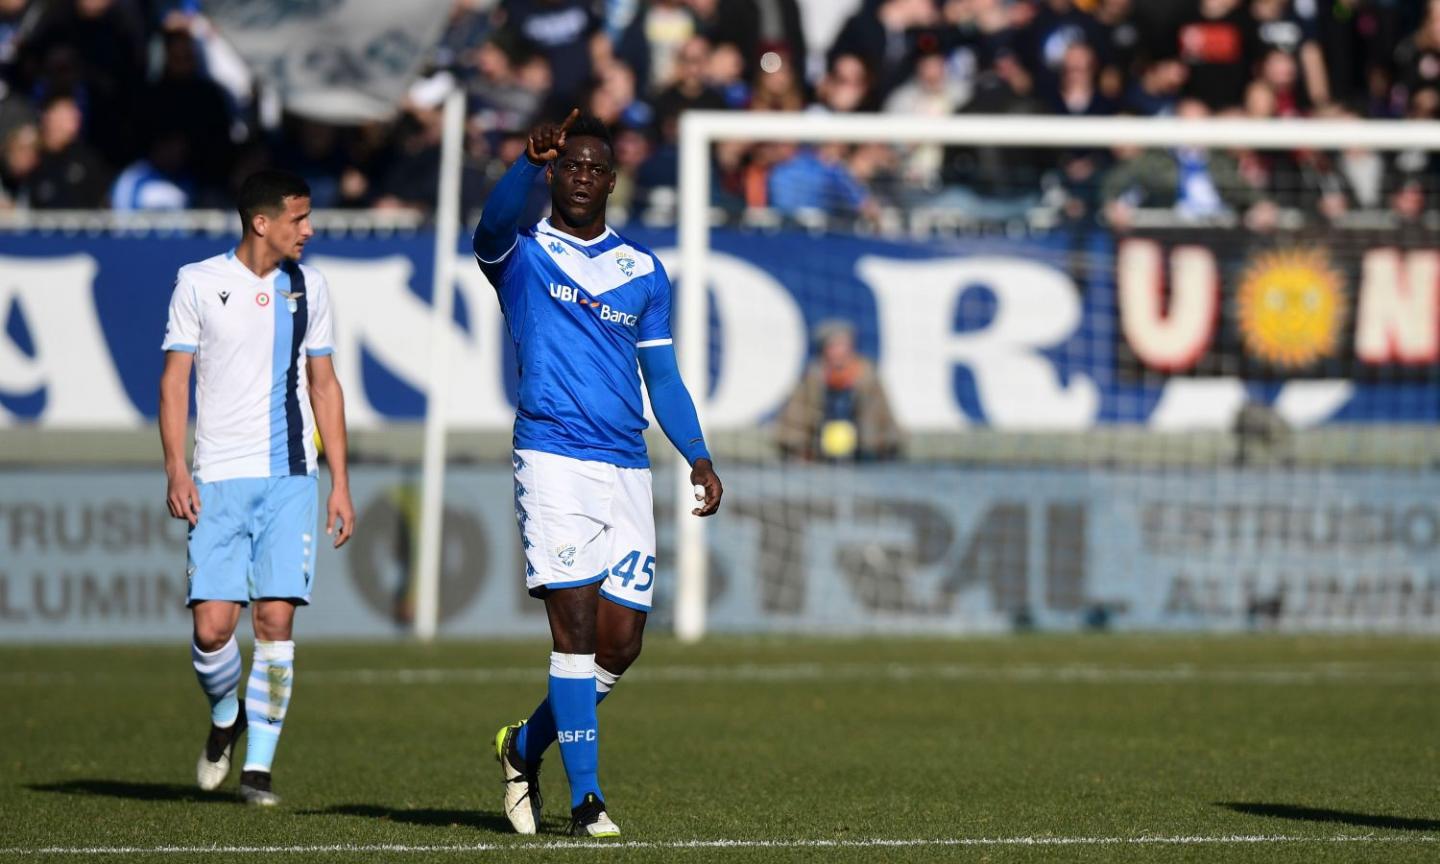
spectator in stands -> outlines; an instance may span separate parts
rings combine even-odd
[[[794,64],[782,60],[770,69],[762,68],[755,78],[750,108],[755,111],[800,111],[805,107],[806,101],[798,67]]]
[[[1387,181],[1387,195],[1391,211],[1406,222],[1417,222],[1423,214],[1440,208],[1440,161],[1434,151],[1410,150],[1395,153],[1390,163]],[[1440,89],[1427,87],[1414,92],[1410,99],[1405,119],[1434,122],[1440,119]],[[1440,3],[1432,3],[1432,16],[1436,14],[1434,10]]]
[[[679,115],[688,110],[724,110],[727,106],[724,96],[707,82],[707,74],[711,56],[710,43],[702,36],[692,36],[683,43],[675,54],[671,66],[670,83],[658,92],[653,101],[654,112],[661,122],[678,122]]]
[[[828,72],[821,80],[816,92],[818,103],[814,108],[835,113],[850,113],[871,108],[873,88],[868,67],[859,56],[852,54],[836,54],[830,59]]]
[[[899,454],[902,436],[873,363],[857,353],[854,326],[844,321],[826,321],[817,328],[814,342],[816,356],[782,409],[776,423],[776,439],[783,456],[810,461],[852,462],[891,459]]]
[[[955,113],[968,102],[972,91],[971,82],[958,80],[951,75],[946,62],[946,56],[936,48],[922,52],[917,59],[913,76],[889,95],[884,104],[884,111],[889,114],[941,117]]]
[[[1350,148],[1341,152],[1334,158],[1335,189],[1344,199],[1344,211],[1359,210],[1382,210],[1385,206],[1386,158],[1376,151],[1362,148]],[[1326,119],[1359,119],[1359,113],[1342,107],[1323,108],[1321,116]],[[1329,213],[1323,206],[1322,211]],[[1333,204],[1329,209],[1334,210]]]
[[[1428,0],[1425,4],[1425,16],[1418,31],[1402,41],[1396,52],[1398,71],[1398,82],[1401,88],[1401,98],[1411,100],[1411,109],[1408,113],[1413,113],[1413,101],[1415,94],[1427,89],[1440,91],[1440,0]]]
[[[1142,50],[1140,28],[1134,20],[1134,0],[1099,0],[1091,11],[1100,30],[1095,50],[1103,65],[1099,78],[1100,90],[1110,100],[1119,101],[1123,96]]]
[[[177,127],[152,133],[147,157],[130,164],[116,179],[109,194],[112,209],[119,212],[189,209],[194,198],[195,182],[186,170],[190,159],[190,146],[186,131]]]
[[[595,83],[596,90],[605,90],[603,101],[609,104],[608,110],[614,112],[615,119],[608,124],[614,126],[622,123],[633,128],[649,128],[655,124],[655,108],[639,95],[634,72],[623,62],[616,60],[608,63],[602,75]]]
[[[1297,111],[1330,102],[1329,81],[1324,55],[1317,38],[1318,32],[1316,5],[1312,0],[1293,5],[1292,0],[1251,0],[1252,38],[1260,55],[1278,52],[1290,59],[1290,65],[1300,70],[1303,83],[1297,90]],[[1294,116],[1288,113],[1282,102],[1281,116]]]
[[[339,206],[341,198],[339,181],[348,163],[341,145],[342,131],[338,126],[287,113],[282,127],[285,131],[275,151],[275,162],[278,167],[302,177],[310,187],[312,206],[321,209]]]
[[[1116,104],[1100,91],[1098,76],[1099,72],[1095,51],[1088,42],[1078,41],[1069,45],[1064,51],[1059,67],[1059,74],[1053,90],[1047,94],[1052,113],[1071,116],[1107,116],[1115,113]]]
[[[1099,63],[1095,61],[1096,52],[1105,42],[1105,31],[1095,18],[1077,9],[1073,0],[1044,0],[1038,3],[1035,17],[1017,37],[1017,54],[1034,79],[1036,92],[1046,99],[1058,90],[1067,52],[1075,45],[1088,45],[1098,80]]]
[[[149,160],[154,165],[156,155],[150,144],[157,138],[169,136],[180,126],[184,128],[186,161],[172,177],[186,176],[212,188],[222,186],[231,166],[233,148],[230,135],[231,122],[226,94],[220,87],[204,75],[201,69],[197,43],[188,30],[173,29],[163,33],[163,65],[159,79],[147,87],[141,117]],[[164,148],[171,153],[176,149],[172,143]]]
[[[1332,3],[1317,3],[1317,37],[1328,75],[1327,89],[1333,101],[1364,106],[1362,115],[1389,116],[1393,113],[1389,105],[1391,85],[1394,79],[1393,63],[1401,32],[1398,5],[1386,0],[1336,0]]]
[[[1180,59],[1188,68],[1185,96],[1200,101],[1213,111],[1229,108],[1242,103],[1245,85],[1250,81],[1249,27],[1250,21],[1240,0],[1196,0],[1194,8],[1182,20],[1178,29],[1176,48]]]
[[[1153,149],[1120,161],[1107,172],[1102,181],[1101,194],[1109,224],[1117,230],[1129,230],[1136,208],[1168,208],[1181,217],[1199,220],[1215,218],[1230,212],[1241,214],[1253,229],[1271,228],[1275,218],[1275,207],[1256,186],[1242,176],[1236,157],[1222,150],[1206,150],[1198,148],[1177,148],[1167,150]],[[1181,102],[1177,113],[1181,119],[1200,119],[1211,115],[1204,103],[1197,100]]]
[[[431,58],[436,66],[452,71],[470,92],[469,157],[477,166],[495,157],[510,130],[527,128],[536,116],[586,105],[632,139],[634,203],[674,200],[679,112],[696,107],[850,113],[873,110],[924,116],[950,112],[1104,114],[1117,109],[1145,116],[1172,113],[1182,92],[1221,110],[1257,117],[1302,116],[1336,98],[1349,99],[1362,116],[1423,116],[1440,94],[1440,0],[1168,0],[1166,4],[1116,0],[847,0],[848,16],[816,75],[810,75],[802,27],[806,0],[459,0]],[[407,203],[428,210],[430,181],[417,193],[403,187],[423,174],[428,145],[418,147],[416,118],[344,129],[288,122],[276,132],[279,109],[251,99],[251,73],[209,28],[192,0],[170,10],[152,0],[0,0],[0,142],[60,96],[80,110],[81,149],[66,152],[101,182],[72,184],[66,195],[90,188],[102,199],[115,166],[155,169],[147,139],[166,134],[171,118],[185,118],[192,163],[182,174],[195,182],[191,206],[209,206],[241,166],[300,163],[321,207]],[[769,172],[782,162],[811,176],[849,177],[869,200],[929,203],[987,221],[1022,217],[1033,207],[1063,200],[1068,213],[1086,188],[1090,159],[1055,149],[958,148],[899,150],[903,164],[885,147],[839,147],[830,161],[782,146],[730,142],[715,147],[717,202],[733,208],[768,206],[774,190]],[[1246,153],[1227,154],[1249,186],[1284,203],[1332,214],[1367,206],[1327,192],[1345,172],[1347,155]],[[1430,159],[1387,160],[1383,199],[1407,212],[1428,207]],[[56,153],[43,146],[42,195],[10,193],[11,205],[57,201]],[[143,73],[146,56],[165,58],[147,89]]]
[[[39,166],[41,155],[39,129],[33,124],[23,124],[12,128],[3,140],[3,160],[0,164],[0,209],[27,208],[30,204],[29,195],[32,178]]]
[[[1247,88],[1246,97],[1248,102],[1251,89],[1258,85],[1268,91],[1272,107],[1270,116],[1294,118],[1309,112],[1299,87],[1299,81],[1294,56],[1279,50],[1270,50],[1261,59],[1257,76]]]
[[[1124,111],[1143,116],[1162,116],[1173,115],[1188,76],[1188,66],[1174,58],[1164,58],[1145,66],[1127,91],[1124,100]]]
[[[443,130],[441,106],[437,104],[424,104],[412,100],[407,102],[400,126],[398,142],[385,174],[375,187],[373,204],[374,208],[408,210],[423,214],[432,212],[438,193],[441,141]],[[462,210],[471,205],[479,206],[485,181],[482,167],[467,162],[462,164],[461,190]]]
[[[760,67],[762,56],[769,52],[783,62],[803,65],[807,54],[800,4],[795,0],[688,0],[701,32],[718,48],[722,45],[733,45],[738,53],[743,70],[752,70]]]
[[[636,176],[637,196],[649,206],[662,205],[657,209],[671,209],[679,175],[679,123],[681,114],[688,110],[718,110],[727,107],[723,96],[708,84],[705,77],[710,57],[709,43],[702,37],[695,36],[686,40],[677,54],[673,66],[673,82],[654,98],[656,123],[656,145],[638,171]],[[672,201],[670,207],[652,198],[658,190],[665,190],[663,194]]]
[[[636,182],[639,169],[650,156],[650,139],[641,129],[621,125],[613,135],[613,147],[616,177],[616,185],[609,198],[610,213],[622,212],[633,218],[641,215],[641,211],[648,202],[638,193]]]
[[[644,92],[654,92],[669,86],[675,81],[677,55],[692,38],[700,34],[700,28],[691,9],[681,0],[651,0],[641,7],[615,47],[615,56],[633,68],[640,87]]]
[[[20,38],[25,29],[33,24],[40,14],[39,4],[33,4],[28,0],[0,0],[0,100],[4,99],[11,91],[13,87],[20,50]],[[0,129],[0,136],[9,130]]]
[[[1002,221],[1022,217],[1038,203],[1043,177],[1055,165],[1055,151],[1049,148],[983,147],[951,146],[946,148],[942,173],[945,189],[931,201],[931,206],[956,212],[977,220]],[[1045,104],[1033,96],[1033,80],[1012,52],[1004,50],[997,54],[993,67],[978,76],[974,95],[961,114],[1044,114]]]
[[[87,141],[109,165],[127,165],[136,154],[139,144],[134,116],[144,80],[145,30],[132,4],[110,0],[57,0],[46,4],[34,30],[22,43],[20,60],[22,84],[38,100],[68,95],[83,115]]]
[[[892,89],[909,77],[917,40],[923,34],[934,36],[928,32],[941,22],[934,0],[882,0],[873,4],[868,3],[846,21],[830,50],[827,63],[833,69],[837,56],[852,55],[860,58],[869,71],[878,102],[884,100]]]
[[[738,46],[730,42],[716,42],[712,50],[705,74],[706,83],[722,95],[726,108],[743,110],[750,106],[751,90],[747,77],[747,63],[744,55]]]
[[[40,209],[88,209],[104,206],[109,178],[103,162],[80,137],[82,118],[80,110],[73,99],[66,97],[54,97],[48,102],[41,115],[40,125],[41,159],[28,184],[30,206]]]
[[[518,46],[515,40],[502,33],[493,35],[479,46],[474,53],[475,69],[468,91],[469,113],[492,129],[526,128],[541,109],[549,84],[548,62],[540,55],[527,55]]]
[[[936,50],[923,53],[917,61],[913,78],[893,91],[885,103],[884,111],[888,114],[941,118],[954,114],[967,103],[971,95],[970,86],[949,76],[945,55]],[[914,190],[926,194],[933,193],[940,184],[940,171],[945,150],[941,144],[924,144],[908,148],[904,159],[903,178]]]
[[[843,144],[827,144],[816,147],[802,147],[792,144],[782,144],[777,147],[776,161],[768,176],[767,194],[769,206],[788,216],[809,217],[853,217],[861,215],[874,216],[875,201],[852,174],[845,163],[846,150]]]
[[[447,69],[457,74],[467,87],[475,82],[469,79],[471,74],[478,70],[478,60],[472,56],[479,46],[487,44],[494,28],[493,7],[496,0],[454,0],[451,11],[440,37],[433,49],[432,64],[436,69]]]
[[[551,102],[567,111],[574,106],[588,80],[593,76],[595,54],[608,51],[608,42],[602,30],[602,19],[591,0],[501,0],[499,19],[509,36],[527,43],[547,60],[552,83]]]
[[[1095,53],[1088,42],[1076,41],[1066,47],[1060,65],[1060,76],[1051,98],[1052,112],[1067,116],[1108,116],[1115,112],[1115,103],[1100,92],[1099,77]],[[1102,149],[1063,149],[1054,156],[1058,162],[1057,170],[1051,175],[1053,186],[1052,197],[1059,206],[1066,218],[1072,221],[1090,218],[1099,207],[1099,186],[1097,179],[1107,162],[1107,155]]]

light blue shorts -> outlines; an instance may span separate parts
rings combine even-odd
[[[290,476],[271,478],[241,478],[198,484],[201,506],[197,524],[190,529],[188,544],[188,604],[207,600],[224,600],[243,604],[260,599],[288,599],[304,605],[309,602],[314,571],[317,523],[317,478],[313,476]]]

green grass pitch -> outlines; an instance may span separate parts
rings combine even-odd
[[[561,837],[568,801],[557,751],[543,768],[548,810],[539,838],[514,837],[498,811],[498,772],[489,749],[497,727],[527,714],[543,690],[547,643],[305,644],[301,630],[295,694],[275,767],[282,807],[262,812],[235,803],[236,772],[219,794],[193,788],[193,767],[208,721],[182,635],[172,647],[0,648],[0,862],[41,860],[270,861],[827,861],[1160,861],[1291,862],[1440,861],[1440,640],[1366,637],[1039,636],[956,640],[713,639],[693,648],[657,637],[601,710],[601,777],[623,844],[584,844]]]

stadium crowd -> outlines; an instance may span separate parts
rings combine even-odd
[[[287,113],[254,79],[206,18],[202,0],[0,0],[0,208],[111,208],[122,210],[228,207],[237,179],[267,164],[307,177],[317,208],[404,208],[427,212],[435,198],[440,136],[440,82],[459,80],[469,95],[463,206],[476,211],[507,164],[520,156],[530,124],[580,105],[613,127],[619,178],[613,204],[624,213],[673,212],[679,114],[687,110],[870,112],[930,116],[969,114],[1424,118],[1440,117],[1440,0],[849,0],[458,0],[420,80],[393,122],[336,127]],[[1388,211],[1410,220],[1438,207],[1434,154],[1298,151],[1284,153],[899,147],[883,143],[809,148],[778,142],[716,146],[716,203],[737,211],[849,213],[868,220],[889,206],[946,208],[982,219],[1009,219],[1044,205],[1068,220],[1105,216],[1123,226],[1138,208],[1170,208],[1192,217],[1232,211],[1263,227],[1281,207],[1329,219],[1356,211]],[[828,45],[816,45],[807,20],[823,2],[851,10]]]

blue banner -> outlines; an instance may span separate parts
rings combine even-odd
[[[1039,237],[896,241],[846,236],[716,230],[709,265],[711,336],[708,423],[715,429],[752,428],[770,421],[803,376],[816,326],[833,318],[853,324],[861,352],[873,358],[899,424],[909,431],[945,431],[980,425],[1002,429],[1079,430],[1117,422],[1161,429],[1228,429],[1246,404],[1266,405],[1293,428],[1337,422],[1432,423],[1440,416],[1440,255],[1420,244],[1351,236],[1341,248],[1322,248],[1314,238],[1252,238],[1238,231],[1126,237],[1058,232]],[[0,234],[0,424],[31,422],[52,426],[135,426],[154,416],[168,297],[179,266],[225,251],[233,241],[214,237]],[[423,232],[400,236],[316,238],[305,258],[329,277],[335,305],[338,365],[354,427],[423,417],[429,358],[433,236]],[[456,426],[504,429],[513,417],[515,367],[494,298],[463,240],[458,243],[457,308],[451,340]],[[680,282],[674,232],[639,228],[624,233],[657,252]]]

